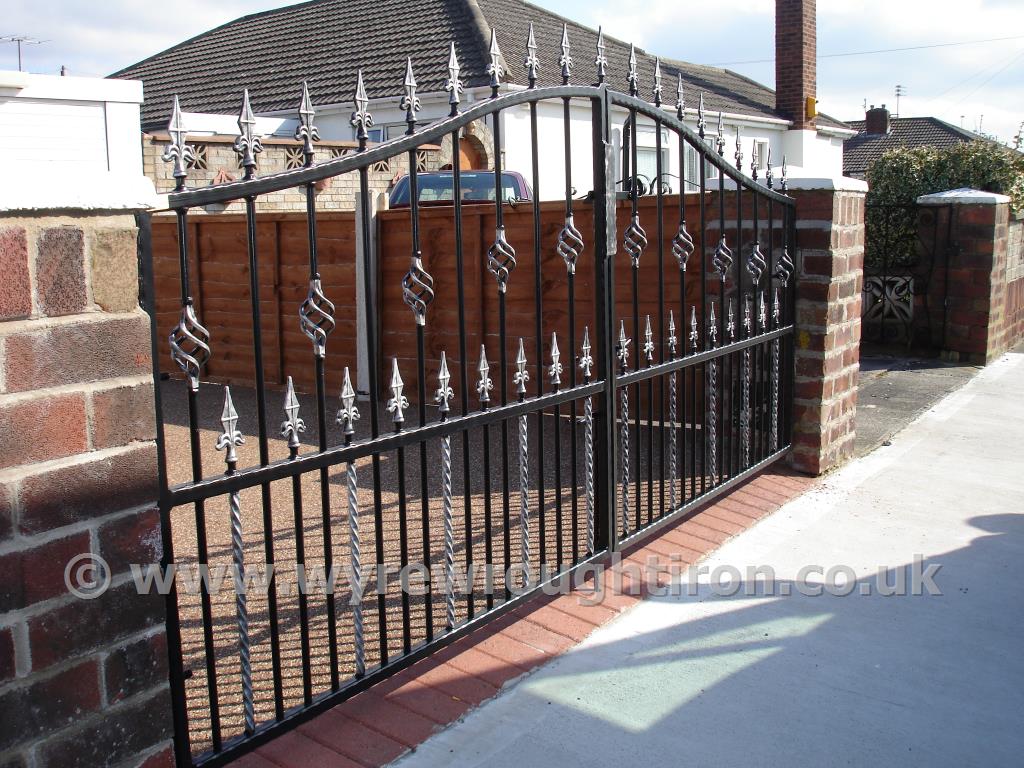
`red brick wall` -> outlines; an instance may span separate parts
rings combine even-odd
[[[777,110],[794,121],[793,129],[812,128],[815,121],[806,119],[806,98],[816,96],[816,0],[776,0],[776,24],[775,28],[776,104]]]
[[[0,558],[0,766],[134,765],[151,759],[168,766],[170,726],[162,597],[139,597],[128,573],[128,563],[152,563],[160,558],[159,517],[151,505],[157,493],[148,317],[139,309],[135,222],[131,216],[0,218],[0,267],[5,275],[0,296]],[[68,593],[64,568],[77,555],[101,556],[110,564],[111,589],[87,601]]]
[[[864,193],[810,190],[796,192],[798,262],[794,424],[792,462],[795,468],[813,474],[822,474],[852,457],[854,448],[861,326],[861,293],[863,285],[864,219]]]

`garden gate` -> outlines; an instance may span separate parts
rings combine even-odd
[[[782,456],[790,446],[793,354],[793,199],[773,188],[771,162],[762,183],[755,157],[746,176],[738,140],[734,166],[726,162],[723,132],[707,135],[702,95],[695,132],[687,126],[681,80],[674,109],[662,103],[661,68],[654,72],[653,102],[641,98],[635,57],[631,57],[628,95],[608,88],[602,42],[598,42],[596,85],[573,85],[568,40],[563,36],[561,87],[537,87],[533,34],[524,60],[531,87],[500,94],[505,62],[491,37],[491,98],[462,109],[459,65],[453,45],[449,65],[450,117],[419,129],[416,84],[410,61],[401,101],[408,123],[407,135],[371,148],[367,139],[372,120],[360,72],[352,118],[359,151],[320,164],[312,162],[317,133],[309,91],[303,86],[297,133],[306,161],[303,167],[261,177],[256,174],[260,145],[246,92],[235,145],[245,178],[201,189],[185,186],[192,153],[176,100],[166,155],[178,184],[168,203],[177,216],[181,310],[169,335],[170,355],[183,376],[157,382],[157,409],[165,573],[177,569],[166,603],[178,764],[219,765],[391,674],[525,600],[543,586],[606,556],[667,522],[678,520]],[[257,197],[292,187],[306,192],[309,289],[295,314],[295,328],[305,334],[314,387],[307,398],[288,379],[279,438],[272,433],[264,359]],[[533,200],[533,239],[509,242],[501,189],[501,112],[527,105],[532,128],[534,190],[538,184],[538,141],[537,104],[548,99],[562,104],[565,169],[564,222],[556,237],[542,238],[539,201]],[[409,266],[399,289],[409,312],[403,353],[381,361],[370,243],[369,167],[405,153],[410,171]],[[252,323],[230,323],[222,306],[197,315],[188,220],[190,208],[243,199],[247,224],[235,304],[245,306]],[[357,221],[366,317],[331,301],[322,288],[315,185],[343,173],[359,177]],[[463,247],[459,129],[485,117],[494,125],[493,239],[477,250]],[[625,113],[635,138],[638,118],[656,125],[659,180],[675,174],[662,166],[663,132],[678,144],[681,195],[670,196],[659,182],[644,200],[633,181],[616,179],[610,132],[613,111]],[[448,137],[453,141],[453,200],[446,212],[430,211],[452,237],[453,250],[426,257],[417,192],[416,148]],[[219,338],[249,338],[255,387],[233,391],[201,380]],[[369,393],[360,401],[346,360],[328,355],[334,330],[367,334]],[[482,260],[493,277],[493,293],[479,313],[468,313],[462,280],[469,260]],[[577,151],[592,155],[593,191],[574,200],[570,158]],[[591,105],[591,146],[573,146],[570,104]],[[435,334],[433,317],[446,317],[457,333]],[[687,178],[687,146],[699,156],[696,178]],[[341,379],[340,397],[324,385],[328,373]],[[154,355],[164,337],[153,311]],[[236,579],[248,589],[222,589]]]

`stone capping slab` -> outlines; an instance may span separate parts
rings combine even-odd
[[[866,193],[868,189],[867,181],[841,176],[836,177],[812,177],[787,179],[787,186],[789,190],[821,190],[843,192],[859,192]]]
[[[142,211],[160,207],[160,199],[151,180],[144,176],[128,176],[112,173],[66,174],[50,175],[43,166],[36,175],[11,178],[10,182],[0,186],[0,214],[11,213],[66,211],[78,211],[92,213],[120,211]],[[165,195],[163,205],[167,206]]]
[[[997,205],[1011,202],[1010,196],[965,187],[921,196],[916,199],[918,205],[936,205],[959,204],[984,205]]]

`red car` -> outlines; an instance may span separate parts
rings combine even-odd
[[[418,201],[420,205],[451,205],[453,200],[453,173],[449,171],[417,173]],[[493,171],[481,170],[470,170],[460,172],[461,197],[463,202],[478,203],[495,202],[495,175]],[[524,177],[518,172],[507,171],[501,173],[502,185],[502,199],[506,202],[532,201],[532,192]],[[410,203],[409,175],[403,175],[395,182],[389,197],[391,208],[408,207]]]

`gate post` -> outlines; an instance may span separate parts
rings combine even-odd
[[[861,295],[863,284],[865,182],[841,177],[837,179],[791,179],[789,189],[796,202],[796,296],[793,409],[791,465],[796,469],[816,476],[835,468],[853,456],[854,447],[861,327]]]
[[[614,551],[619,547],[617,541],[615,484],[617,456],[614,449],[616,424],[614,346],[615,305],[614,300],[614,257],[616,250],[616,204],[614,184],[614,160],[610,134],[610,117],[606,86],[599,97],[592,100],[593,162],[594,193],[593,207],[595,255],[596,359],[597,376],[605,385],[602,394],[597,398],[595,459],[596,479],[595,549]]]

